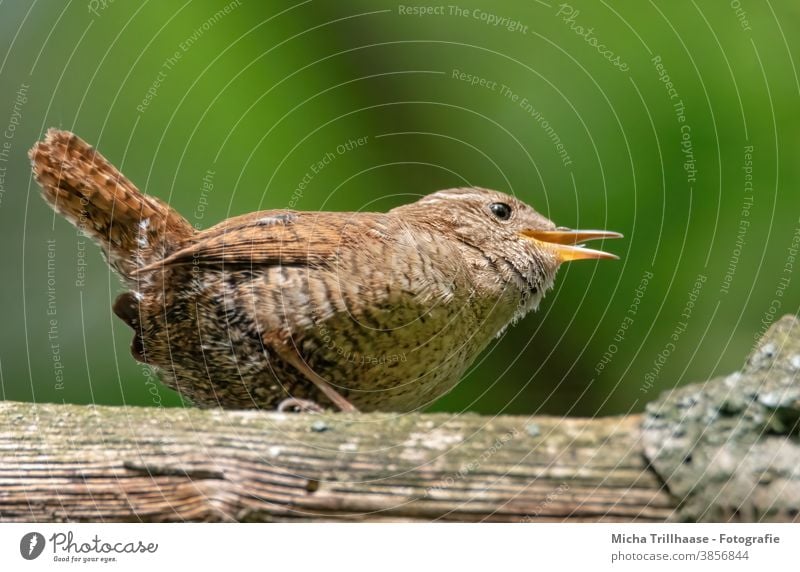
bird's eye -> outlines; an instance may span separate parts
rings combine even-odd
[[[504,221],[509,219],[512,213],[511,207],[507,203],[492,203],[489,208],[494,215],[499,219]]]

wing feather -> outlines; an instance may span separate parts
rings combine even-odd
[[[361,242],[366,234],[387,227],[386,215],[379,213],[355,213],[303,212],[283,210],[257,212],[228,219],[217,225],[196,234],[176,251],[163,259],[139,270],[144,272],[167,266],[186,264],[262,266],[267,265],[323,266],[333,263],[338,257],[340,250]]]

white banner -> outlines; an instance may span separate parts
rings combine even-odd
[[[255,565],[264,570],[377,571],[416,572],[422,570],[527,570],[621,570],[752,570],[794,562],[800,539],[800,526],[793,524],[683,524],[661,525],[604,524],[249,524],[37,524],[0,524],[0,570],[132,570],[163,569],[186,570],[191,566],[201,566],[200,570],[250,570]]]

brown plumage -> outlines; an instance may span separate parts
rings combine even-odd
[[[36,179],[42,188],[45,200],[57,211],[98,243],[112,266],[130,283],[133,272],[142,265],[162,258],[173,246],[190,237],[195,231],[184,218],[159,199],[144,195],[123,175],[101,155],[77,136],[69,132],[50,129],[44,141],[38,142],[29,153]],[[151,221],[146,229],[139,226],[142,220]],[[146,241],[147,248],[138,247],[141,241]]]
[[[503,193],[477,188],[443,190],[386,213],[354,213],[263,211],[229,219],[199,232],[161,200],[143,194],[98,153],[74,134],[53,129],[30,151],[34,173],[48,203],[97,242],[131,291],[120,295],[113,309],[134,331],[133,356],[157,369],[165,383],[199,406],[275,407],[289,398],[291,402],[367,410],[409,410],[427,405],[452,388],[480,351],[509,324],[535,307],[551,285],[560,262],[612,256],[573,245],[587,239],[615,237],[615,232],[562,230],[525,204]]]

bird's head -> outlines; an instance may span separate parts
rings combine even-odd
[[[535,307],[545,291],[551,287],[559,266],[563,263],[576,260],[617,259],[615,255],[598,250],[585,248],[582,243],[589,240],[621,237],[620,233],[594,230],[573,230],[559,226],[516,198],[497,191],[480,188],[455,188],[436,192],[426,196],[412,204],[396,209],[414,213],[414,218],[438,229],[447,236],[456,239],[473,265],[486,270],[477,274],[476,279],[482,281],[481,287],[506,291],[509,286],[518,289],[521,295],[519,316]]]

